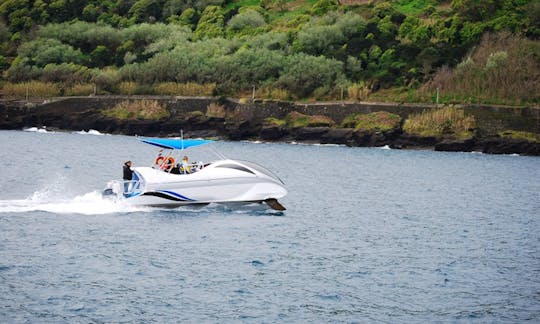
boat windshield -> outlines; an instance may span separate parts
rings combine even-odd
[[[269,170],[255,163],[247,161],[241,160],[243,161],[238,161],[253,169],[259,172],[284,184],[284,183],[279,177]]]

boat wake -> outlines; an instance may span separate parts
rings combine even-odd
[[[229,214],[246,214],[258,216],[281,216],[285,214],[281,211],[269,210],[266,205],[257,203],[249,204],[220,204],[198,205],[189,205],[172,208],[141,206],[135,206],[120,200],[116,200],[108,198],[104,198],[100,192],[94,191],[68,199],[60,199],[51,197],[55,195],[48,191],[37,191],[26,199],[14,200],[0,200],[0,214],[7,213],[45,212],[59,214],[101,215],[106,214],[142,212],[160,212],[166,215],[179,214],[186,216],[192,215],[193,216],[210,213]]]
[[[19,200],[0,200],[0,213],[22,213],[40,211],[61,214],[74,214],[93,215],[115,213],[125,213],[141,211],[145,211],[149,208],[132,206],[122,202],[103,198],[100,192],[96,191],[87,193],[70,199],[55,199],[47,196],[42,192],[37,191],[30,198]]]

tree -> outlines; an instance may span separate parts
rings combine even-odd
[[[239,13],[231,18],[228,23],[228,29],[234,32],[240,32],[246,30],[249,32],[256,28],[261,27],[266,25],[266,22],[264,18],[260,13],[253,9],[249,9]]]
[[[90,66],[93,67],[103,67],[111,65],[114,61],[114,57],[112,52],[106,47],[102,45],[98,45],[90,54]]]
[[[26,62],[39,67],[43,67],[50,63],[54,63],[58,64],[65,63],[72,63],[81,64],[84,58],[80,50],[74,48],[55,39],[38,39],[21,45],[18,50],[18,56],[22,59],[26,59]]]
[[[148,22],[153,22],[161,18],[161,12],[162,12],[160,3],[156,0],[139,0],[134,3],[132,7],[130,8],[128,13],[135,23]]]
[[[311,13],[311,14],[317,16],[321,16],[331,11],[337,10],[339,7],[339,1],[337,0],[319,0],[312,6]]]
[[[210,38],[214,38],[223,36],[224,20],[224,16],[222,8],[218,6],[207,6],[204,10],[198,23],[195,31],[195,35],[197,39]]]
[[[196,11],[192,8],[187,8],[187,9],[183,11],[181,15],[176,19],[170,22],[174,23],[178,23],[181,25],[186,26],[193,30],[197,23],[198,16],[197,15]]]
[[[277,86],[287,89],[301,98],[311,95],[316,89],[323,88],[328,92],[332,90],[336,85],[345,80],[343,73],[343,63],[336,60],[326,58],[322,56],[317,57],[299,53],[288,57],[281,71],[281,75],[277,81]]]
[[[83,8],[82,17],[85,21],[92,22],[96,22],[100,14],[100,8],[93,4],[89,4]]]
[[[493,16],[497,9],[499,9],[502,1],[496,0],[452,0],[451,7],[463,17],[469,20],[474,22],[478,22],[487,20]]]

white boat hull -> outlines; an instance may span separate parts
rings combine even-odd
[[[260,166],[246,161],[222,160],[210,164],[202,169],[189,174],[173,174],[149,167],[133,168],[136,180],[125,190],[120,184],[109,184],[109,192],[113,192],[120,197],[124,197],[125,201],[135,205],[158,206],[174,206],[215,203],[233,203],[266,202],[270,207],[277,209],[284,208],[276,201],[288,194],[280,179],[267,170]]]

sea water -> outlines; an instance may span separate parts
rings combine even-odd
[[[201,208],[166,209],[133,207],[101,198],[100,192],[108,180],[121,178],[123,161],[132,160],[136,166],[149,165],[156,157],[157,149],[139,142],[135,137],[104,135],[94,131],[69,133],[29,128],[27,132],[0,130],[0,323],[80,322],[302,322],[503,322],[540,321],[540,158],[534,157],[324,146],[217,141],[204,149],[186,150],[191,160],[211,161],[215,150],[230,158],[254,161],[274,171],[286,184],[289,194],[280,201],[287,209],[284,213],[211,205]]]

